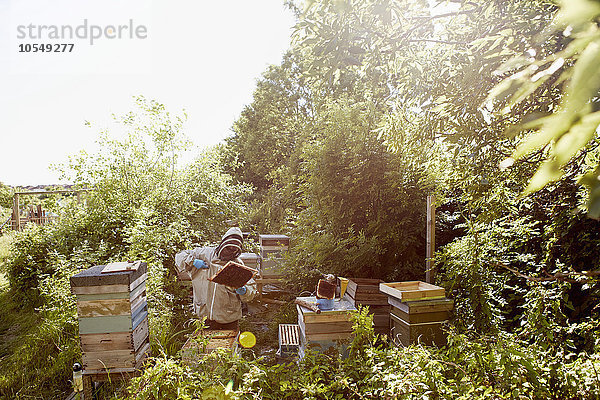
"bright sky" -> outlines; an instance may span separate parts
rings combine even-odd
[[[278,64],[289,45],[293,16],[283,5],[283,0],[240,0],[218,1],[178,0],[133,1],[111,0],[0,0],[0,181],[12,185],[27,185],[59,183],[57,175],[47,167],[52,163],[66,162],[68,156],[84,149],[93,149],[98,130],[85,127],[84,122],[89,121],[100,127],[109,127],[112,113],[121,114],[133,109],[132,95],[140,95],[163,102],[171,112],[176,113],[185,107],[188,116],[185,132],[195,145],[202,147],[217,143],[230,134],[230,127],[247,103],[251,102],[256,80],[269,64]],[[43,38],[18,38],[18,26],[36,25],[81,27],[88,19],[87,38],[51,38],[49,28],[42,28]],[[129,25],[130,21],[147,28],[147,38],[97,39],[93,45],[89,44],[90,26],[95,25],[113,32],[109,26]],[[19,53],[19,46],[30,43],[75,43],[72,53]]]

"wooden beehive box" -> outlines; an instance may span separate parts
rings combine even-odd
[[[286,235],[280,235],[261,234],[259,237],[259,244],[261,248],[272,250],[288,250],[290,242],[290,238]]]
[[[348,278],[348,284],[345,292],[355,300],[359,300],[365,302],[372,302],[378,299],[377,304],[381,304],[384,300],[387,304],[387,295],[380,292],[379,284],[384,282],[379,279],[363,278]]]
[[[343,299],[334,301],[334,308],[329,311],[323,311],[318,313],[296,304],[298,312],[298,323],[303,340],[307,343],[329,342],[341,340],[346,340],[352,338],[352,329],[351,314],[357,310],[352,303],[346,299]],[[297,299],[316,304],[316,297],[300,297]]]
[[[369,311],[373,316],[373,326],[376,333],[389,335],[390,323],[390,311],[391,307],[388,303],[388,295],[380,291],[379,285],[383,282],[379,279],[363,278],[348,278],[348,285],[346,291],[346,295],[353,304],[358,307],[360,305],[369,307]]]
[[[182,349],[181,353],[183,362],[187,365],[192,366],[196,365],[199,359],[205,355],[217,350],[218,349],[224,349],[229,351],[236,352],[238,348],[237,344],[239,333],[237,330],[201,330],[187,340]]]
[[[262,260],[261,263],[261,276],[264,278],[279,278],[283,276],[283,272],[279,268],[280,261],[283,257],[283,253],[289,249],[290,239],[287,235],[263,235],[259,235],[260,255]]]
[[[150,351],[146,291],[147,263],[140,263],[136,269],[104,273],[105,266],[94,266],[70,278],[71,290],[76,295],[79,325],[79,332],[83,361],[84,374],[96,374],[108,372],[132,372],[139,367]]]
[[[408,281],[404,282],[380,283],[380,291],[398,299],[401,301],[409,301],[429,299],[444,298],[445,294],[445,289],[431,284],[420,281]]]
[[[383,283],[379,286],[388,293],[388,301],[391,306],[390,317],[391,323],[390,336],[395,343],[403,346],[418,343],[441,346],[446,345],[447,339],[442,327],[449,317],[453,306],[453,301],[444,297],[445,292],[443,288],[419,281],[410,281],[412,282]]]
[[[446,321],[441,321],[422,323],[409,323],[394,313],[390,313],[391,323],[390,336],[395,344],[405,346],[418,343],[433,346],[444,346],[447,342],[447,338],[442,328],[442,324]]]
[[[252,253],[242,253],[239,258],[240,258],[245,265],[257,270],[260,270],[260,258],[258,254]]]

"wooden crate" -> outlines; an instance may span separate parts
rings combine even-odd
[[[260,273],[262,277],[267,278],[279,278],[283,277],[283,272],[281,269],[281,262],[283,258],[283,252],[280,250],[264,250],[262,247],[260,255],[261,259],[260,266]]]
[[[83,360],[83,365],[86,371],[96,373],[103,370],[109,370],[117,368],[134,370],[145,357],[150,348],[150,344],[147,341],[144,346],[138,352],[132,349],[122,350],[103,350],[95,352],[86,352],[82,354]]]
[[[380,283],[380,291],[398,299],[401,301],[410,301],[428,299],[444,298],[445,294],[445,289],[431,284],[419,281],[408,281],[404,282]]]
[[[346,294],[355,301],[355,305],[383,306],[387,305],[387,294],[380,292],[379,286],[382,281],[378,279],[362,278],[349,278]]]
[[[298,352],[300,360],[303,358],[307,349],[322,352],[329,352],[334,351],[339,353],[342,358],[348,357],[348,344],[353,338],[351,318],[351,313],[355,312],[356,310],[352,303],[346,297],[341,300],[335,300],[333,310],[317,313],[301,306],[297,305],[299,327],[301,335],[301,345]],[[299,299],[316,304],[316,297],[302,297]]]
[[[379,286],[383,281],[379,279],[363,278],[348,278],[348,284],[346,292],[353,297],[358,293],[371,293],[378,294],[380,293]]]
[[[279,324],[278,331],[278,338],[279,348],[277,353],[281,357],[287,357],[292,356],[298,354],[299,349],[301,344],[301,336],[300,332],[299,325],[295,324]]]
[[[134,270],[126,270],[107,273],[103,273],[105,266],[95,266],[79,273],[71,278],[71,288],[77,299],[80,344],[82,351],[82,364],[84,368],[84,374],[127,373],[135,371],[141,364],[150,351],[146,291],[147,263],[142,263]]]
[[[394,297],[390,297],[389,302],[392,307],[390,314],[391,321],[390,336],[396,344],[406,346],[417,343],[441,346],[446,344],[446,336],[442,329],[442,325],[447,321],[450,316],[450,312],[453,307],[453,300],[445,298],[439,299],[422,300],[403,302]]]
[[[424,312],[422,313],[408,313],[396,307],[391,307],[391,314],[392,314],[406,322],[411,323],[420,323],[437,322],[444,321],[448,320],[449,316],[449,311]]]
[[[238,350],[237,344],[239,335],[239,331],[235,330],[201,330],[187,340],[181,350],[182,362],[190,366],[195,366],[201,357],[219,349],[223,349],[234,352]]]

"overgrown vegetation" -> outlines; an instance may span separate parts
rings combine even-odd
[[[1,368],[0,395],[9,397],[20,396],[63,397],[69,387],[70,367],[79,357],[75,303],[70,293],[69,277],[80,269],[122,259],[142,259],[149,263],[148,295],[154,354],[174,354],[177,350],[173,348],[174,333],[181,329],[180,321],[174,321],[174,296],[165,290],[175,280],[169,271],[174,253],[182,247],[216,240],[222,233],[227,219],[243,216],[243,198],[248,191],[244,186],[231,184],[231,178],[221,172],[215,153],[201,154],[193,164],[183,168],[177,167],[176,160],[182,149],[183,138],[179,130],[184,119],[171,116],[160,103],[137,98],[138,110],[117,120],[128,131],[126,138],[121,140],[114,139],[105,131],[100,138],[101,151],[96,155],[82,153],[63,168],[78,185],[93,188],[82,205],[74,202],[64,209],[60,222],[40,227],[28,226],[22,233],[16,234],[3,268],[10,282],[9,291],[3,294],[9,311],[2,329],[13,329],[19,338],[4,357]],[[22,326],[12,315],[27,316]]]
[[[100,138],[101,152],[73,157],[64,172],[75,184],[93,189],[84,204],[66,204],[58,224],[29,228],[1,242],[0,265],[8,280],[0,295],[7,311],[0,319],[0,396],[58,398],[68,392],[71,363],[79,358],[76,315],[67,278],[84,267],[122,259],[145,259],[150,267],[148,288],[153,360],[120,398],[263,398],[267,399],[406,398],[518,398],[592,399],[600,397],[598,286],[600,227],[597,217],[598,110],[597,57],[599,2],[590,0],[556,3],[540,0],[442,2],[443,10],[419,0],[322,1],[287,4],[298,17],[293,44],[280,65],[269,67],[257,84],[253,102],[244,109],[226,143],[202,154],[189,166],[176,164],[187,142],[181,133],[186,116],[171,115],[161,104],[138,97],[136,111],[117,119],[128,135],[120,141],[103,132]],[[187,318],[173,274],[173,256],[179,249],[218,240],[227,220],[236,218],[246,229],[266,233],[288,233],[294,242],[285,263],[292,292],[310,289],[321,273],[382,278],[386,280],[422,279],[424,272],[425,198],[432,193],[438,197],[438,281],[455,301],[454,317],[448,325],[449,345],[440,349],[418,345],[398,349],[374,337],[366,312],[359,313],[348,357],[309,352],[301,362],[275,366],[246,349],[240,357],[215,352],[194,369],[182,364],[178,357]],[[276,322],[289,319],[294,310],[284,307],[261,340],[272,340]],[[505,160],[511,156],[521,159],[511,166]]]
[[[350,356],[342,359],[336,352],[320,353],[310,351],[299,363],[267,365],[247,354],[242,357],[233,356],[226,352],[213,353],[201,361],[198,367],[192,369],[169,358],[155,358],[152,365],[145,370],[143,376],[132,381],[129,398],[154,399],[158,398],[295,399],[370,399],[393,398],[413,399],[432,398],[473,399],[522,398],[550,398],[554,399],[575,398],[595,398],[600,394],[595,371],[600,365],[600,361],[596,356],[565,363],[563,358],[549,357],[536,346],[531,346],[513,336],[504,334],[495,337],[454,334],[446,349],[441,350],[420,345],[407,348],[389,347],[378,342],[374,336],[369,315],[364,310],[356,316],[354,341],[350,345]]]

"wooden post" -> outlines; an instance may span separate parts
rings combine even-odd
[[[83,378],[83,385],[82,400],[93,400],[93,384],[92,377],[89,375],[84,375]]]
[[[20,230],[21,228],[20,220],[19,203],[19,196],[18,194],[14,194],[13,201],[13,229],[16,230]]]
[[[435,280],[435,262],[434,258],[435,246],[435,196],[427,196],[427,207],[426,252],[426,282],[433,284]]]
[[[82,192],[78,191],[76,193],[77,203],[80,204],[81,204],[81,198],[80,193]]]

